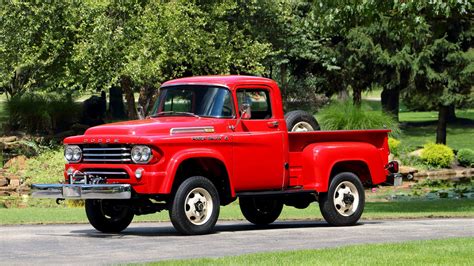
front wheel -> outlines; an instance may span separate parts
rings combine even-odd
[[[85,201],[85,208],[87,217],[91,225],[96,229],[101,232],[106,233],[118,233],[122,231],[127,228],[132,221],[134,217],[133,211],[125,201],[119,200],[107,200],[89,199]]]
[[[328,223],[332,225],[340,226],[353,225],[360,219],[365,205],[365,197],[363,185],[359,179],[355,174],[348,172],[344,172],[336,175],[331,181],[328,192],[320,194],[319,199],[320,210],[323,216]]]
[[[240,198],[239,201],[240,208],[245,218],[250,222],[256,225],[267,225],[275,221],[280,215],[283,208],[283,204],[280,200],[276,199],[266,198]]]
[[[209,233],[213,230],[218,218],[219,214],[220,203],[218,193],[212,182],[206,178],[201,176],[195,176],[187,179],[180,185],[175,194],[169,213],[171,221],[176,230],[183,234],[189,235],[204,234]]]

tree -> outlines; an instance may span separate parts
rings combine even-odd
[[[400,6],[402,12],[417,14],[416,20],[430,30],[428,34],[419,36],[421,45],[413,47],[415,54],[413,65],[413,87],[408,95],[415,94],[417,98],[427,105],[438,108],[438,122],[436,136],[436,143],[446,144],[446,126],[451,108],[468,100],[472,94],[472,87],[474,83],[474,63],[472,53],[472,39],[474,35],[472,27],[472,15],[469,11],[473,6],[469,1],[428,2],[408,1],[405,6]]]
[[[59,2],[54,4],[38,2],[21,2],[15,1],[4,4],[0,10],[0,63],[0,86],[6,91],[8,98],[29,90],[49,90],[64,91],[76,87],[70,74],[73,65],[71,61],[71,53],[72,47],[76,41],[76,34],[75,23],[77,18],[74,9],[82,9],[81,3],[77,2],[71,3]]]

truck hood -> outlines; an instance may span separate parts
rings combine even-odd
[[[93,136],[98,135],[102,136],[115,135],[125,135],[138,137],[143,136],[170,135],[171,130],[177,129],[208,128],[213,128],[215,132],[226,132],[225,128],[227,127],[227,120],[213,118],[191,117],[185,117],[167,116],[169,117],[150,118],[142,120],[137,120],[113,123],[98,126],[90,128],[85,132],[84,136]]]

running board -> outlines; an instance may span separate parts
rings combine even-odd
[[[237,198],[238,197],[273,197],[288,196],[292,195],[309,194],[313,194],[317,195],[317,192],[313,190],[291,189],[291,190],[287,190],[269,191],[252,191],[236,193]]]

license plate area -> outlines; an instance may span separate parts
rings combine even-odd
[[[79,186],[63,186],[63,196],[67,198],[80,198],[81,196],[81,187]]]

